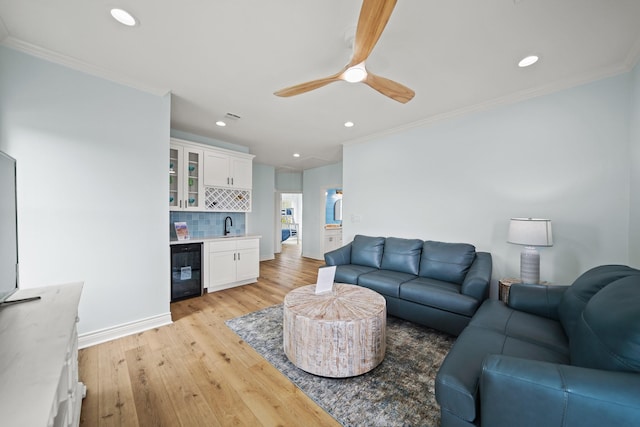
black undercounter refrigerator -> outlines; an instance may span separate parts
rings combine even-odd
[[[202,295],[203,291],[202,276],[202,243],[185,243],[183,244],[174,244],[170,246],[171,252],[171,302]]]

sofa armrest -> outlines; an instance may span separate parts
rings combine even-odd
[[[329,266],[351,264],[351,243],[344,246],[324,254],[325,263]]]
[[[604,371],[498,355],[489,355],[484,360],[480,383],[481,409],[481,425],[496,427],[581,426],[627,426],[636,425],[640,419],[640,374],[614,371]]]
[[[490,253],[484,252],[477,252],[474,260],[470,267],[468,272],[461,286],[461,293],[473,297],[478,300],[481,301],[488,298],[492,271],[492,257]]]
[[[508,304],[511,308],[555,320],[559,319],[558,307],[562,297],[568,286],[545,285],[516,283],[510,286]]]

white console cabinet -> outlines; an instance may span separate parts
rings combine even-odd
[[[76,325],[79,301],[83,283],[19,290],[10,300],[41,296],[38,300],[3,306],[0,310],[0,424],[4,426],[66,427],[79,425],[81,405],[87,389],[78,378],[78,342]]]
[[[206,289],[210,292],[250,283],[256,282],[259,275],[259,239],[227,239],[220,241],[216,241],[208,242],[205,249],[208,257],[208,279]]]

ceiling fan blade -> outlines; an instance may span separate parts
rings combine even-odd
[[[396,4],[397,0],[363,0],[356,31],[354,43],[353,56],[350,62],[349,67],[358,64],[366,60],[375,46],[385,27],[391,15]]]
[[[401,103],[406,103],[414,97],[415,93],[414,91],[401,84],[386,78],[369,73],[368,72],[366,79],[362,81],[372,88],[386,96],[391,98]]]
[[[344,70],[341,70],[340,72],[328,77],[323,78],[303,83],[279,90],[273,93],[274,95],[282,97],[288,97],[297,95],[322,87],[330,83],[340,80]]]

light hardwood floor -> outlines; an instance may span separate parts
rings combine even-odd
[[[337,422],[318,406],[225,325],[226,320],[283,302],[285,294],[294,288],[315,282],[318,268],[323,262],[300,257],[300,245],[283,245],[283,253],[276,256],[276,260],[261,262],[259,283],[212,293],[171,304],[173,324],[84,349],[79,352],[80,377],[87,387],[87,395],[82,404],[81,426],[167,426],[300,426],[339,426]]]

